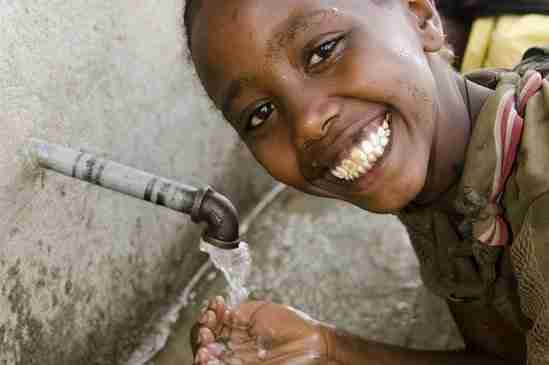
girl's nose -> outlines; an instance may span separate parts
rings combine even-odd
[[[310,100],[302,110],[300,114],[294,118],[296,143],[299,148],[305,149],[313,142],[322,139],[328,132],[332,124],[337,118],[339,114],[339,107],[336,102],[328,100]]]

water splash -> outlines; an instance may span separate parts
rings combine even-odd
[[[224,275],[229,285],[229,299],[228,304],[232,307],[236,307],[248,298],[249,292],[245,287],[246,283],[251,271],[251,266],[252,262],[249,250],[248,244],[242,241],[237,249],[228,250],[218,248],[202,240],[200,246],[201,251],[209,254],[211,260],[216,268],[220,270]]]

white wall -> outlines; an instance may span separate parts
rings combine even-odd
[[[114,364],[122,360],[148,331],[144,324],[160,313],[186,283],[204,258],[197,251],[197,239],[201,230],[186,217],[49,172],[43,174],[26,171],[17,152],[29,137],[38,137],[53,142],[90,150],[126,164],[187,183],[199,185],[210,184],[233,199],[240,210],[246,211],[271,184],[271,179],[256,166],[230,129],[213,110],[194,78],[178,28],[182,2],[178,0],[0,0],[0,364]]]

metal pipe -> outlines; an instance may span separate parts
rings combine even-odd
[[[100,158],[89,153],[73,150],[69,148],[35,139],[30,139],[31,154],[37,161],[40,166],[77,179],[83,180],[96,185],[190,215],[195,223],[205,222],[208,226],[203,233],[203,239],[216,247],[227,249],[237,248],[239,244],[239,227],[238,214],[236,209],[229,199],[208,187],[201,189],[186,185],[108,160]]]

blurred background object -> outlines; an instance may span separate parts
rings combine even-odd
[[[437,5],[441,14],[447,33],[448,41],[452,46],[456,55],[456,66],[465,73],[483,68],[510,68],[520,61],[523,53],[530,47],[542,45],[549,45],[549,1],[545,0],[467,0],[463,1],[447,0],[437,0]]]

